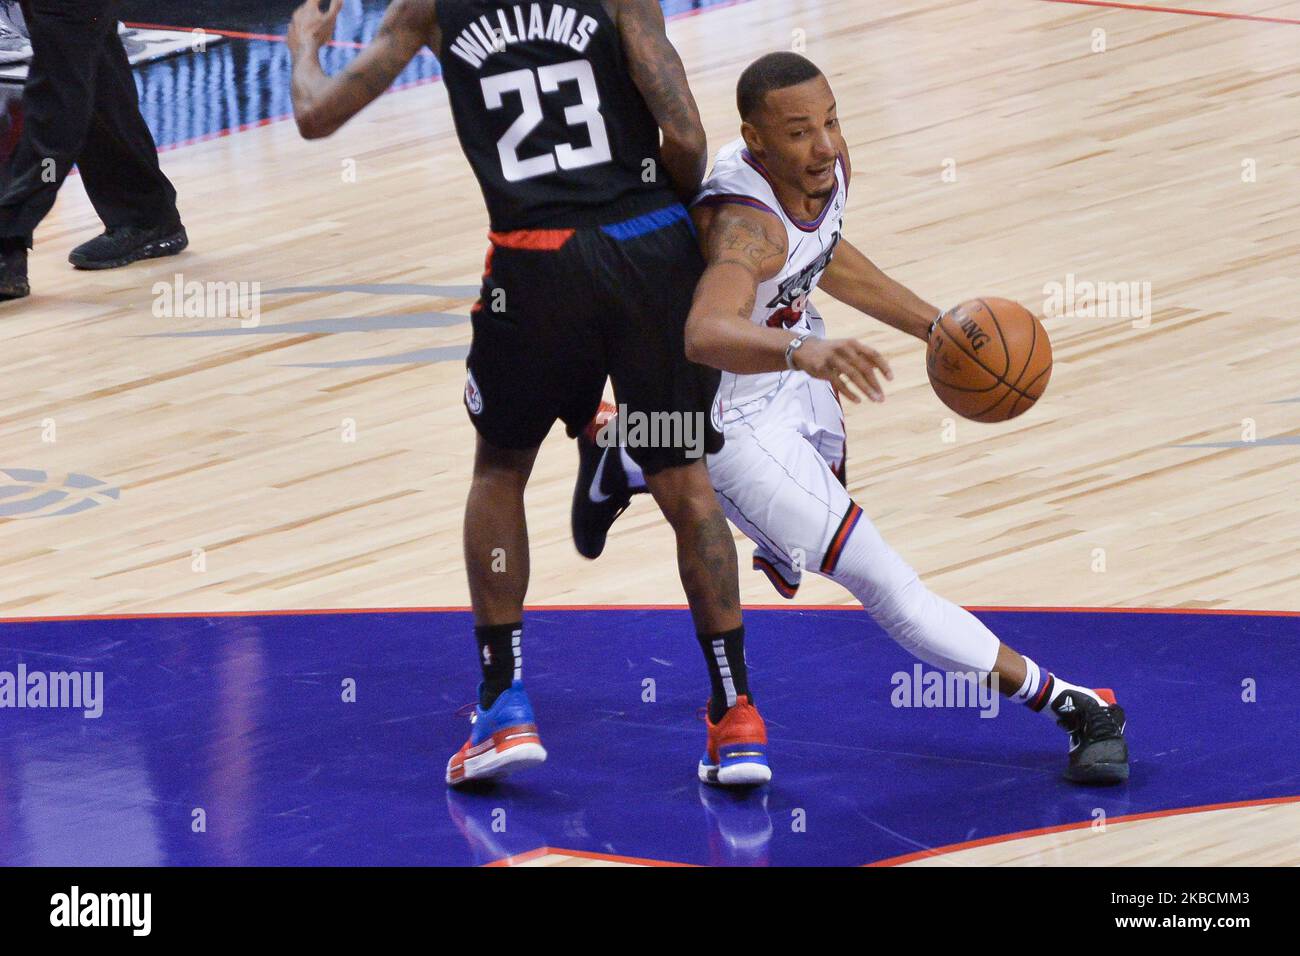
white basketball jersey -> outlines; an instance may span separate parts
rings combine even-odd
[[[823,338],[824,322],[808,308],[808,298],[829,263],[842,232],[842,223],[847,200],[847,178],[842,158],[835,165],[836,188],[817,220],[807,223],[792,217],[778,200],[764,167],[747,151],[743,139],[738,139],[719,150],[713,169],[693,204],[715,205],[737,203],[767,210],[780,219],[787,232],[787,260],[777,275],[759,284],[751,320],[757,324],[810,332]],[[743,406],[771,396],[791,373],[790,371],[750,374],[723,372],[719,391],[725,422],[744,412]]]

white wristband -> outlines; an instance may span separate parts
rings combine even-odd
[[[945,313],[944,311],[940,311],[932,321],[930,324],[927,334],[927,340],[933,336],[933,332]]]
[[[809,329],[795,334],[788,344],[785,351],[785,361],[788,369],[795,370],[793,362],[794,354],[802,345],[805,339],[813,333]]]

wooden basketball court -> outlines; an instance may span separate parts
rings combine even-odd
[[[1019,300],[1041,315],[1054,294],[1073,294],[1078,316],[1048,315],[1056,369],[1038,407],[1004,426],[955,421],[928,388],[921,345],[821,295],[816,300],[834,334],[859,336],[888,355],[896,374],[885,405],[848,407],[848,490],[932,589],[966,606],[1300,611],[1300,511],[1295,504],[1299,448],[1300,166],[1295,133],[1300,2],[1183,0],[1190,10],[1039,0],[749,0],[674,19],[670,27],[703,113],[712,152],[738,133],[732,90],[739,71],[760,52],[797,47],[822,67],[833,85],[855,170],[846,236],[885,270],[945,307],[980,293]],[[330,140],[306,143],[286,120],[167,150],[162,162],[180,192],[192,249],[182,256],[105,273],[74,273],[63,258],[99,224],[75,176],[36,238],[30,300],[0,306],[2,468],[27,469],[9,503],[63,490],[50,504],[0,519],[0,611],[5,618],[467,606],[460,537],[474,433],[461,404],[469,316],[486,246],[487,214],[455,137],[443,86],[424,81],[390,93]],[[575,554],[567,525],[576,452],[557,427],[543,448],[529,493],[533,606],[681,605],[671,534],[645,498],[622,517],[598,563]],[[1300,863],[1300,821],[1293,802],[1112,823],[1113,840],[1077,828],[960,850],[929,863]],[[179,273],[185,283],[261,283],[258,325],[243,328],[237,316],[188,316],[165,300]],[[851,595],[811,577],[791,607],[852,604]],[[748,570],[749,543],[738,537],[745,602],[776,605],[767,580]],[[1087,315],[1086,284],[1104,283],[1098,315]],[[52,511],[88,497],[96,503],[71,516]],[[527,863],[565,861],[562,849]]]

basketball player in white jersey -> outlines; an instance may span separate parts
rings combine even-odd
[[[876,371],[891,379],[884,357],[853,340],[827,340],[822,319],[808,301],[815,287],[887,324],[926,342],[939,311],[878,269],[842,236],[852,170],[829,82],[811,62],[794,53],[773,53],[756,60],[740,77],[737,93],[743,137],[723,147],[691,209],[708,265],[697,287],[686,331],[687,357],[724,370],[718,395],[726,444],[708,458],[709,476],[726,514],[756,544],[753,561],[785,598],[794,598],[804,571],[819,573],[845,586],[890,636],[915,656],[942,670],[995,676],[1001,692],[1053,718],[1072,735],[1066,777],[1080,783],[1117,783],[1129,777],[1124,714],[1111,692],[1069,684],[1003,644],[972,614],[928,590],[911,567],[887,545],[845,488],[845,427],[837,394],[884,401]],[[626,450],[596,440],[609,415],[606,410],[580,437],[580,470],[573,506],[573,537],[580,552],[591,559],[601,554],[609,527],[645,482]],[[706,758],[699,767],[704,780],[715,761]]]

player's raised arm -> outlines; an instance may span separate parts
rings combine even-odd
[[[690,360],[742,375],[796,368],[833,383],[853,402],[859,402],[858,391],[874,401],[883,401],[884,395],[876,376],[876,369],[892,380],[888,364],[878,352],[853,339],[825,340],[813,336],[801,337],[784,330],[757,325],[751,320],[759,284],[777,274],[787,258],[787,239],[779,221],[769,214],[743,205],[725,205],[710,209],[697,209],[696,213],[708,265],[697,286],[685,332],[686,352]]]
[[[434,0],[394,0],[385,14],[376,37],[343,71],[332,77],[323,72],[319,59],[319,49],[332,38],[336,20],[344,0],[332,0],[326,12],[320,11],[319,0],[306,0],[295,13],[289,29],[288,42],[293,63],[291,94],[295,118],[301,135],[308,140],[329,136],[384,92],[426,43],[437,47],[437,26]]]
[[[688,85],[682,61],[666,36],[664,14],[657,0],[620,0],[614,10],[631,77],[659,126],[662,133],[661,158],[672,184],[683,201],[689,201],[698,191],[707,167],[707,143],[696,103]]]
[[[829,266],[820,279],[819,286],[833,297],[878,320],[927,342],[930,329],[940,311],[881,271],[858,249],[841,237]]]

